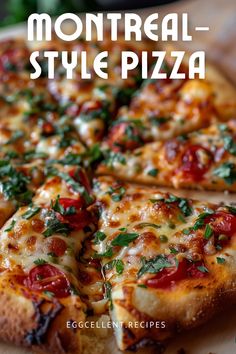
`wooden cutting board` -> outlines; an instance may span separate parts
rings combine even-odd
[[[236,0],[184,0],[175,3],[153,8],[142,10],[139,12],[145,17],[148,13],[158,12],[162,16],[167,13],[174,12],[181,13],[188,12],[190,21],[190,31],[193,37],[193,41],[185,43],[178,41],[176,46],[189,51],[194,50],[205,50],[207,59],[211,61],[222,70],[227,77],[236,85]],[[232,308],[219,315],[200,328],[180,335],[175,339],[170,341],[165,354],[178,354],[180,349],[184,349],[186,354],[232,354],[236,353],[236,309]],[[209,192],[187,191],[173,191],[182,196],[214,202],[236,203],[236,194],[230,194]],[[25,27],[21,25],[12,27],[0,32],[0,39],[12,36],[18,36],[25,33]],[[25,354],[30,352],[4,343],[0,343],[0,354]],[[120,353],[116,348],[114,338],[108,338],[109,348],[104,354],[116,354]],[[195,26],[210,26],[210,32],[198,33],[194,31]],[[147,354],[147,349],[141,352]]]

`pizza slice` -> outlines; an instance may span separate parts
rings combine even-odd
[[[110,174],[125,180],[163,186],[171,186],[177,188],[187,188],[236,191],[236,121],[232,120],[226,123],[212,125],[207,128],[171,139],[164,142],[154,142],[145,145],[132,151],[124,153],[109,151],[105,152],[106,158],[98,168],[98,174]]]
[[[148,79],[143,82],[139,91],[134,95],[129,106],[122,107],[118,113],[116,121],[114,121],[109,131],[106,141],[110,147],[119,149],[123,151],[135,148],[140,146],[145,142],[164,140],[196,130],[208,126],[214,121],[225,120],[235,117],[236,109],[236,90],[215,68],[210,65],[206,65],[206,79],[188,79],[188,65],[184,62],[179,71],[186,74],[186,79],[170,79],[169,76],[173,66],[173,58],[167,56],[166,60],[162,67],[162,72],[167,74],[167,79],[152,80]]]
[[[96,218],[90,210],[90,206],[93,202],[91,191],[85,172],[79,168],[58,169],[52,168],[48,172],[48,178],[44,185],[38,190],[30,205],[19,208],[15,214],[7,222],[2,228],[0,234],[0,287],[1,299],[0,314],[2,321],[0,332],[0,339],[31,348],[34,350],[49,353],[80,353],[80,335],[77,330],[69,329],[71,321],[84,321],[85,317],[86,306],[81,302],[79,295],[78,268],[77,256],[81,249],[82,241],[95,230]]]
[[[204,322],[219,310],[236,301],[236,273],[235,269],[236,229],[236,209],[230,206],[216,205],[205,202],[199,202],[184,198],[180,198],[168,193],[161,193],[157,189],[137,186],[115,180],[110,177],[101,177],[96,180],[94,189],[100,214],[98,231],[94,235],[94,243],[95,257],[101,260],[107,296],[110,300],[110,311],[111,317],[114,322],[115,334],[118,345],[121,350],[133,349],[143,343],[163,341],[181,330],[192,328]]]
[[[121,51],[134,51],[140,57],[143,50],[150,51],[152,44],[148,41],[143,41],[138,44],[128,43],[123,40],[121,35],[117,42],[111,41],[108,31],[105,36],[104,41],[99,43],[95,40],[88,42],[81,38],[66,45],[67,51],[74,51],[78,53],[78,63],[73,79],[66,79],[66,73],[60,63],[56,67],[55,79],[48,80],[48,88],[50,92],[59,104],[68,104],[68,108],[66,114],[71,117],[83,143],[89,147],[102,140],[107,129],[113,119],[118,109],[121,105],[129,103],[132,95],[141,84],[141,66],[131,71],[129,77],[125,80],[121,79]],[[101,79],[94,70],[93,63],[96,56],[103,51],[109,52],[107,74],[109,79]],[[80,56],[82,51],[86,51],[87,55],[87,72],[90,78],[82,79],[81,74]],[[50,47],[59,50],[65,50],[65,43],[55,39],[50,43]],[[42,46],[41,51],[48,49],[48,42]]]

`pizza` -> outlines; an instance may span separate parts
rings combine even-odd
[[[6,223],[1,230],[0,264],[1,270],[1,314],[2,324],[0,334],[2,339],[41,350],[45,352],[57,353],[68,352],[80,352],[80,339],[76,331],[72,332],[64,327],[65,321],[84,320],[86,308],[84,303],[80,301],[78,283],[78,266],[76,257],[80,251],[83,239],[94,231],[96,218],[89,209],[93,199],[86,175],[81,168],[70,168],[66,171],[52,166],[45,183],[37,191],[30,205],[20,207]]]
[[[108,133],[107,144],[111,147],[119,146],[123,151],[136,148],[147,142],[164,140],[196,130],[205,127],[209,126],[212,122],[224,120],[234,117],[236,113],[235,94],[235,89],[231,84],[224,80],[219,72],[210,65],[206,65],[206,79],[189,79],[187,74],[188,68],[186,61],[183,63],[179,71],[186,74],[186,79],[171,79],[169,78],[173,65],[173,58],[167,56],[166,60],[162,66],[162,72],[167,74],[167,79],[158,80],[150,79],[144,80],[140,88],[135,94],[132,99],[129,106],[122,107],[119,112]],[[130,142],[129,135],[135,138]]]
[[[98,166],[98,174],[112,175],[122,179],[129,180],[134,182],[164,186],[170,186],[176,188],[195,188],[214,190],[221,190],[236,191],[236,120],[231,120],[226,123],[220,123],[212,125],[207,128],[161,142],[154,142],[146,144],[141,147],[125,153],[119,152],[112,150],[105,150],[106,159]]]
[[[106,288],[110,303],[110,313],[113,321],[122,324],[115,329],[116,339],[120,350],[130,349],[145,339],[163,341],[177,331],[197,326],[218,311],[221,305],[235,300],[236,287],[235,266],[235,246],[236,222],[236,211],[235,207],[214,205],[206,202],[198,202],[178,197],[169,193],[161,193],[155,188],[135,186],[124,182],[120,182],[110,177],[100,177],[96,182],[95,193],[100,214],[98,230],[94,237],[94,244],[95,256],[101,260],[106,283]]]
[[[141,56],[143,49],[151,54],[153,45],[147,41],[127,44],[120,35],[118,42],[111,42],[108,32],[103,42],[87,42],[82,38],[67,44],[55,38],[49,43],[32,44],[40,51],[41,78],[30,80],[31,66],[29,59],[32,49],[24,39],[12,39],[1,42],[0,51],[0,292],[0,339],[42,353],[75,353],[92,354],[95,346],[99,354],[115,351],[106,341],[109,333],[71,327],[72,322],[85,324],[94,319],[102,322],[112,320],[119,325],[114,330],[118,350],[136,349],[141,345],[165,341],[179,331],[200,325],[218,311],[223,303],[233,303],[235,298],[235,257],[236,207],[195,201],[145,186],[149,184],[177,188],[199,188],[235,192],[236,184],[236,120],[235,89],[213,67],[207,66],[207,79],[163,80],[140,80],[141,67],[134,69],[126,80],[120,80],[120,51],[131,50]],[[82,80],[80,65],[73,79],[67,79],[59,60],[55,62],[55,78],[47,79],[48,67],[43,54],[45,50],[73,51],[87,50],[89,79]],[[109,51],[109,81],[97,78],[93,69],[93,59],[101,51]],[[173,63],[168,55],[161,71],[169,72]],[[182,63],[181,70],[188,73],[187,63]]]

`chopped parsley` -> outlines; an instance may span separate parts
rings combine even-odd
[[[43,233],[44,237],[48,237],[54,234],[61,234],[65,236],[68,236],[69,232],[70,234],[71,229],[68,223],[64,223],[62,222],[57,218],[54,210],[50,210],[46,216],[46,221],[45,223],[46,229]]]
[[[197,268],[200,272],[205,273],[209,273],[209,271],[206,267],[202,265],[203,266],[198,266]]]
[[[8,228],[3,231],[7,231],[6,232],[12,231],[16,223],[16,220],[13,219],[11,223]]]
[[[217,263],[220,264],[224,264],[225,262],[225,258],[220,257],[216,257]]]
[[[235,156],[236,156],[236,143],[233,138],[232,136],[228,136],[228,135],[223,137],[224,145],[224,149],[230,153],[231,154]]]
[[[59,201],[60,197],[59,195],[58,195],[54,203],[51,200],[51,208],[55,211],[59,213],[64,216],[68,215],[72,215],[76,214],[76,208],[74,206],[70,206],[66,208],[65,208],[61,205]]]
[[[109,187],[109,188],[107,192],[107,194],[111,195],[111,199],[116,202],[121,201],[122,197],[125,195],[126,191],[126,189],[124,187],[120,186],[121,187],[112,188],[114,187]]]
[[[4,160],[0,160],[0,184],[2,192],[5,198],[9,200],[15,199],[20,203],[30,203],[32,198],[33,193],[29,190],[28,190],[27,186],[30,182],[30,178],[26,176],[22,173],[14,168],[8,161]]]
[[[228,162],[226,162],[224,163],[213,171],[213,174],[223,179],[227,184],[232,185],[235,181],[236,183],[236,166],[234,163]]]
[[[82,195],[82,196],[87,204],[91,204],[89,203],[93,202],[93,199],[89,194],[86,189],[79,181],[80,177],[79,176],[79,167],[75,175],[76,180],[73,178],[68,174],[64,172],[62,172],[51,166],[49,166],[46,170],[46,174],[49,176],[57,176],[61,178],[63,180],[76,192],[77,192]]]
[[[98,244],[106,238],[106,234],[105,233],[101,231],[97,231],[94,235],[95,237],[93,242],[94,244]]]
[[[41,208],[37,206],[30,206],[27,211],[23,214],[22,213],[22,218],[28,220],[40,212]]]
[[[120,275],[123,273],[124,268],[124,264],[122,260],[118,259],[117,260],[113,260],[109,262],[104,265],[104,270],[108,270],[106,271],[112,270],[115,266],[116,272],[119,276]]]
[[[207,224],[205,229],[204,236],[205,239],[210,239],[213,234],[213,230],[209,224]]]
[[[111,245],[114,246],[128,246],[129,244],[130,243],[137,239],[139,235],[138,233],[121,233],[112,240]]]
[[[150,176],[155,177],[156,177],[159,171],[159,170],[155,168],[150,170],[146,173]]]
[[[104,152],[105,158],[102,162],[110,168],[113,168],[115,163],[119,163],[123,165],[127,164],[126,163],[126,160],[124,156],[120,153],[109,150],[108,150]]]
[[[170,263],[166,256],[162,255],[159,255],[154,258],[148,260],[144,259],[142,260],[143,264],[138,273],[138,278],[140,278],[143,274],[148,273],[155,274],[161,271],[165,268],[173,267],[173,264]]]

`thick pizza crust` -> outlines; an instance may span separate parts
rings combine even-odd
[[[68,299],[64,299],[61,301],[55,300],[51,300],[36,294],[27,294],[24,296],[19,289],[15,288],[15,284],[7,279],[1,279],[0,292],[0,338],[2,341],[25,347],[39,353],[53,353],[57,354],[72,353],[81,353],[81,342],[79,330],[74,330],[67,328],[67,321],[75,320],[78,321],[84,321],[84,309],[80,301],[77,296],[73,296]]]

